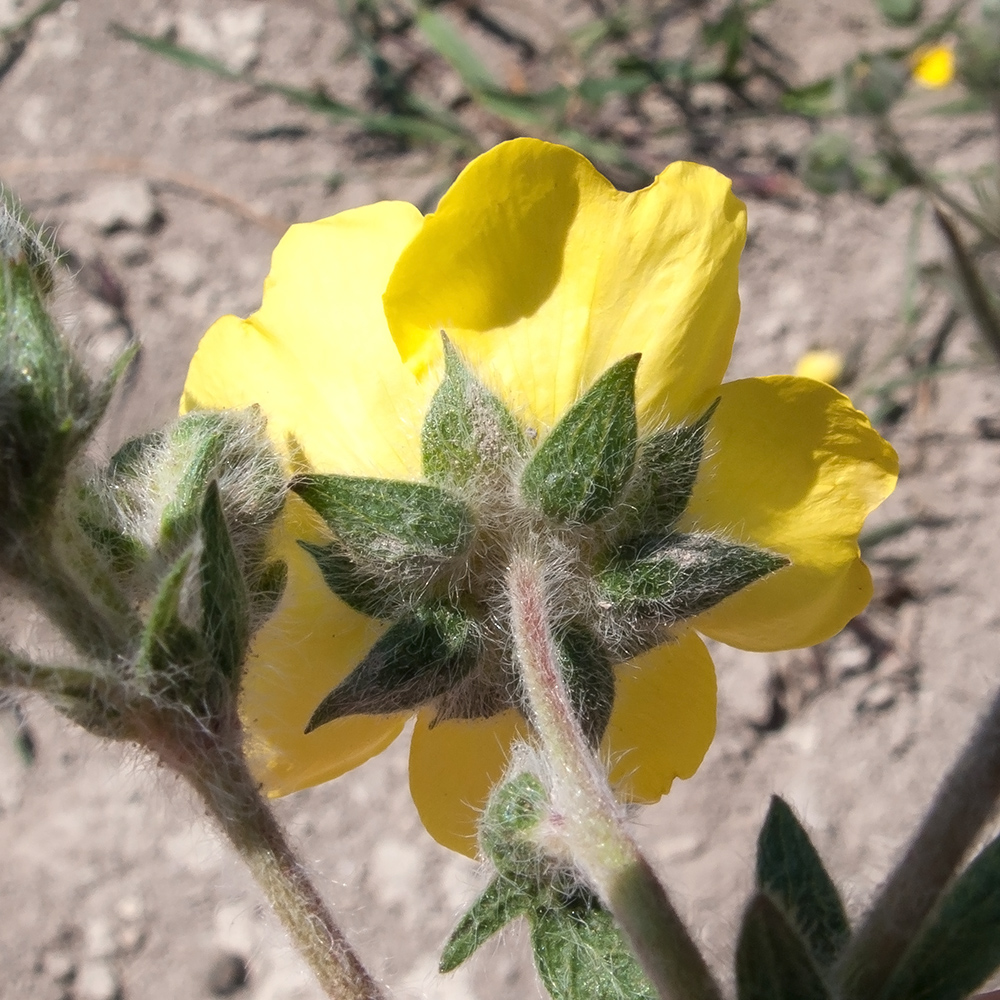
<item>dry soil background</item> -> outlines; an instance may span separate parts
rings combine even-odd
[[[247,313],[257,306],[270,252],[282,225],[391,196],[426,204],[449,178],[450,160],[440,152],[399,152],[241,86],[177,67],[112,37],[107,24],[116,19],[148,32],[174,28],[182,40],[300,85],[323,79],[332,93],[361,100],[358,67],[334,59],[348,41],[332,0],[274,3],[125,0],[68,1],[40,21],[24,51],[0,81],[0,174],[73,253],[81,276],[59,301],[64,320],[97,362],[115,355],[133,331],[143,344],[141,366],[114,410],[103,447],[172,415],[187,364],[202,331],[222,312]],[[881,598],[864,623],[818,651],[761,657],[719,648],[720,734],[699,774],[638,818],[640,836],[719,966],[727,967],[756,834],[771,792],[783,794],[803,816],[857,912],[884,873],[995,681],[1000,618],[995,596],[1000,550],[1000,443],[979,437],[976,421],[1000,412],[1000,376],[986,365],[939,381],[890,433],[902,459],[902,483],[875,523],[916,515],[926,523],[877,551]],[[248,878],[174,778],[67,725],[36,700],[21,705],[36,762],[27,768],[13,749],[14,710],[6,707],[0,744],[0,997],[165,1000],[225,995],[248,962],[247,1000],[306,1000],[320,995],[287,947]],[[449,978],[435,976],[435,957],[460,908],[482,884],[477,866],[438,847],[421,828],[405,788],[406,739],[346,778],[279,803],[281,813],[363,956],[399,997],[484,998],[537,995],[523,938],[515,931]],[[791,370],[800,353],[814,344],[860,349],[863,369],[898,335],[902,255],[913,199],[904,195],[881,208],[794,192],[781,202],[747,197],[751,230],[743,271],[744,315],[730,377]],[[771,35],[810,77],[833,67],[858,40],[882,31],[867,0],[844,4],[780,0],[767,13]],[[982,140],[973,124],[919,135],[924,152],[953,167],[972,161]],[[523,3],[492,8],[536,29],[543,56],[546,25],[584,15],[582,6]],[[739,139],[747,160],[797,150],[803,136],[792,127],[775,138],[748,128]],[[45,630],[22,608],[8,607],[5,628],[20,640],[45,644]],[[948,361],[974,357],[973,332],[961,327],[949,346]],[[99,288],[103,274],[115,275],[128,299],[118,311]],[[665,139],[652,152],[663,161],[689,154],[682,139]],[[0,13],[8,22],[24,9],[3,0]],[[923,260],[941,253],[932,240],[923,241]]]

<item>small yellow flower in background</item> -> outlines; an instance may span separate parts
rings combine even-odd
[[[955,77],[955,56],[953,46],[945,44],[920,46],[911,56],[911,75],[916,82],[927,89],[941,89],[949,85]]]
[[[845,366],[843,355],[836,351],[819,349],[806,352],[797,362],[794,374],[800,377],[809,378],[835,386],[843,375]]]
[[[564,147],[524,138],[500,145],[472,162],[426,218],[408,203],[384,202],[290,229],[275,251],[260,310],[246,320],[225,316],[207,332],[190,367],[182,409],[261,406],[272,437],[298,471],[421,482],[421,427],[444,373],[442,332],[472,372],[511,412],[536,452],[563,415],[612,367],[641,353],[634,383],[638,436],[706,418],[707,444],[678,531],[712,533],[776,554],[787,564],[673,629],[670,640],[614,668],[614,707],[600,746],[621,796],[651,803],[697,769],[715,733],[716,686],[712,661],[699,633],[746,650],[774,650],[809,645],[833,635],[870,600],[871,582],[856,542],[865,517],[893,490],[897,471],[896,454],[842,394],[813,380],[779,375],[723,383],[739,315],[738,264],[745,237],[745,212],[726,179],[710,168],[674,162],[641,192],[619,193],[584,157]],[[291,497],[274,541],[275,553],[288,563],[288,586],[275,614],[257,635],[245,667],[242,708],[251,759],[268,792],[278,796],[336,777],[389,746],[412,713],[347,715],[305,732],[319,702],[361,662],[390,625],[355,611],[332,593],[312,556],[298,543],[330,544],[330,531],[299,497]],[[504,770],[511,741],[531,733],[508,690],[508,704],[440,715],[434,702],[418,708],[410,749],[410,788],[425,827],[443,845],[474,855],[477,814]]]

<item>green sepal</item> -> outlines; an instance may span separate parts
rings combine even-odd
[[[521,492],[527,502],[555,520],[571,523],[592,523],[610,513],[633,473],[637,443],[635,396],[635,378],[640,356],[635,353],[610,367],[580,399],[572,405],[532,457],[521,477]]]
[[[282,560],[276,560],[264,565],[259,574],[252,592],[253,621],[261,622],[272,616],[284,593],[288,577],[288,565]]]
[[[365,571],[335,543],[331,545],[318,545],[300,540],[298,544],[313,557],[328,587],[351,608],[376,619],[393,620],[406,611],[410,588],[402,588],[391,581],[385,581],[374,573]]]
[[[645,534],[664,534],[670,531],[688,505],[702,460],[709,424],[721,400],[717,398],[695,423],[670,428],[644,439],[639,445],[632,484],[623,504],[633,512],[628,522],[641,525]]]
[[[833,1000],[831,995],[805,943],[775,902],[767,894],[757,894],[751,901],[744,916],[736,948],[736,983],[738,1000]]]
[[[206,489],[200,514],[201,548],[199,568],[202,617],[201,624],[204,641],[214,664],[224,677],[231,680],[238,677],[249,639],[249,621],[250,601],[239,560],[230,535],[217,482],[213,480]]]
[[[493,474],[512,467],[527,454],[527,442],[516,421],[501,400],[481,383],[469,369],[447,337],[443,336],[445,375],[429,406],[421,432],[423,472],[430,481],[444,485],[463,487],[482,472]]]
[[[706,534],[686,534],[678,533],[659,539],[633,539],[619,550],[598,573],[596,580],[601,599],[612,607],[612,614],[652,616],[665,625],[676,623],[705,611],[758,580],[787,565],[788,558],[752,546],[731,542]]]
[[[360,563],[394,566],[431,567],[460,555],[471,542],[474,526],[471,511],[459,498],[434,485],[409,481],[329,475],[307,475],[293,480],[292,489],[319,513],[351,557]]]
[[[197,528],[202,515],[206,486],[218,467],[225,443],[226,425],[224,415],[211,411],[195,411],[181,418],[168,432],[168,445],[163,457],[171,465],[178,463],[181,467],[175,481],[171,482],[172,496],[164,507],[160,521],[160,537],[163,544],[168,547],[187,543]]]
[[[806,832],[786,803],[780,797],[772,796],[769,810],[758,839],[756,866],[757,887],[781,906],[808,946],[816,963],[822,967],[830,967],[850,938],[850,926],[839,894]]]
[[[393,625],[374,645],[362,661],[320,704],[306,726],[306,734],[332,720],[351,714],[386,714],[415,709],[447,692],[468,675],[477,665],[481,652],[481,637],[478,623],[458,608],[443,602],[432,602],[419,608]]]
[[[557,644],[561,655],[563,675],[573,707],[590,744],[596,748],[600,743],[612,713],[615,691],[613,665],[603,646],[589,629],[578,623],[562,628],[557,636]]]
[[[162,579],[151,605],[141,639],[135,668],[140,675],[155,675],[161,680],[166,679],[172,685],[181,674],[175,668],[189,665],[204,655],[201,640],[196,631],[181,620],[181,600],[195,556],[193,550],[188,550],[174,562]]]
[[[1000,965],[1000,837],[981,851],[949,888],[907,949],[889,982],[880,994],[878,1000],[962,1000],[982,985]]]
[[[496,875],[460,920],[446,943],[439,964],[439,972],[444,973],[451,972],[469,958],[483,943],[513,920],[527,913],[533,903],[532,897],[522,885],[501,875]]]
[[[552,905],[540,907],[529,913],[532,946],[539,975],[553,1000],[620,1000],[624,997],[634,1000],[657,1000],[658,995],[643,973],[612,917],[593,893],[579,886],[571,896],[556,898]]]

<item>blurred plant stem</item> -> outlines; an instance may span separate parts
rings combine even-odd
[[[507,579],[517,660],[532,720],[551,768],[552,826],[619,924],[645,972],[663,1000],[720,1000],[721,994],[700,953],[645,858],[626,828],[624,810],[611,791],[604,770],[588,743],[575,712],[561,671],[560,658],[551,628],[543,564],[531,555],[523,554],[513,561]]]
[[[1000,695],[999,691],[954,766],[945,778],[908,849],[885,885],[839,962],[844,1000],[857,1000],[877,996],[947,886],[965,855],[970,851],[1000,798]]]

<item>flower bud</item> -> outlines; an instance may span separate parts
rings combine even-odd
[[[38,530],[48,517],[70,462],[88,437],[103,409],[76,357],[46,311],[46,298],[52,286],[51,263],[46,248],[5,205],[0,208],[0,470],[0,507],[5,513],[0,525],[0,558],[6,558],[32,533]]]

